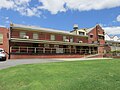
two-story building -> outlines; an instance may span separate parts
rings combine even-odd
[[[111,51],[120,51],[120,38],[117,36],[109,36],[106,32],[105,37],[106,45],[108,45],[111,49]]]
[[[87,34],[89,38],[88,41],[89,44],[94,44],[98,45],[98,53],[103,54],[105,51],[105,40],[104,36],[105,32],[104,31],[100,25],[96,25],[95,27],[88,29],[87,30],[88,33]]]
[[[98,45],[98,53],[100,54],[104,53],[105,47],[104,46],[105,44],[104,33],[105,35],[104,31],[100,25],[96,25],[95,27],[89,28],[78,29],[77,27],[79,26],[75,25],[75,30],[71,31],[71,33],[76,34],[82,36],[88,36],[88,44],[93,44]]]
[[[86,30],[82,30],[81,33],[75,33],[73,32],[77,30],[77,28],[75,25],[73,31],[69,32],[58,30],[43,28],[36,27],[32,26],[28,26],[15,24],[10,24],[10,29],[9,46],[9,58],[53,58],[58,57],[56,58],[76,57],[83,57],[84,55],[97,54],[98,52],[98,45],[92,43],[88,43],[88,36],[86,32],[83,32]]]
[[[9,46],[9,29],[4,27],[0,27],[0,48],[3,48],[8,55],[9,52],[8,48]]]

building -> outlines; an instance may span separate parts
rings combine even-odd
[[[8,46],[9,48],[9,30],[8,29],[4,27],[0,27],[0,48],[3,48],[7,54],[8,56],[9,51]]]
[[[77,27],[79,26],[75,25],[74,28],[75,26],[75,30],[71,31],[74,35],[75,34],[82,36],[88,36],[88,44],[93,44],[98,45],[98,52],[99,54],[103,54],[104,52],[105,47],[104,49],[105,43],[104,36],[105,32],[104,31],[100,25],[96,25],[95,27],[89,28],[78,29]]]
[[[78,25],[74,25],[73,30],[69,32],[59,30],[44,28],[37,27],[33,26],[29,26],[17,24],[10,24],[10,28],[9,29],[5,28],[0,28],[0,35],[1,39],[0,40],[2,41],[0,47],[5,49],[8,54],[10,59],[25,58],[76,58],[74,57],[80,58],[85,56],[96,55],[96,56],[99,55],[103,56],[104,53],[108,51],[106,50],[110,47],[106,46],[104,38],[104,31],[100,25],[96,25],[95,27],[91,28],[88,29],[88,28],[79,29]]]
[[[117,36],[109,36],[106,32],[105,37],[106,45],[108,45],[111,49],[111,51],[120,51],[120,38]]]
[[[67,32],[58,30],[49,29],[45,28],[41,28],[32,26],[28,26],[15,24],[11,24],[10,27],[10,32],[9,51],[10,54],[9,55],[10,58],[53,58],[57,57],[58,58],[77,57],[83,57],[84,55],[97,54],[98,52],[98,45],[94,44],[88,44],[88,36],[86,34],[82,35],[81,33],[77,34],[71,32]],[[74,31],[76,30],[74,26]],[[22,54],[22,57],[21,56]]]
[[[87,30],[88,34],[87,32],[89,38],[88,41],[89,44],[97,44],[98,46],[98,53],[103,54],[104,54],[105,50],[104,47],[105,49],[104,45],[105,47],[105,40],[104,36],[105,32],[104,31],[100,25],[96,25],[96,26]]]

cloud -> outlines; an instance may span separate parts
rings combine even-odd
[[[66,10],[65,6],[64,8],[65,1],[63,0],[40,0],[38,1],[42,3],[42,6],[39,6],[38,9],[44,9],[49,11],[53,14],[57,14],[59,12],[65,12]]]
[[[9,9],[13,9],[14,5],[14,2],[10,0],[0,0],[0,9],[3,8]]]
[[[14,3],[17,5],[21,5],[19,6],[24,5],[28,5],[29,7],[29,2],[31,2],[31,0],[14,0]]]
[[[5,17],[6,20],[10,19],[8,18],[10,17]]]
[[[37,8],[38,7],[32,7],[28,4],[32,1],[30,0],[0,0],[0,9],[4,9],[2,8],[13,10],[18,12],[22,15],[27,16],[40,16],[41,13],[40,12]]]
[[[117,19],[118,22],[120,22],[120,15],[118,15],[116,19]]]
[[[13,10],[20,12],[21,15],[28,16],[38,16],[39,17],[41,13],[37,8],[38,7],[32,7],[28,4],[32,1],[30,0],[14,0],[15,6],[17,8]]]
[[[120,35],[120,26],[115,26],[113,27],[103,27],[103,28],[107,34],[114,35]]]
[[[19,11],[21,15],[28,16],[35,16],[39,17],[41,15],[41,11],[40,13],[36,8],[28,8],[20,7],[15,10],[18,11]]]
[[[37,0],[38,2],[38,4],[36,5],[34,5],[34,0],[0,0],[0,9],[4,9],[2,8],[13,10],[18,12],[22,15],[31,16],[40,16],[42,12],[42,11],[47,10],[52,14],[56,14],[60,12],[66,12],[68,10],[76,10],[83,11],[96,10],[107,9],[116,7],[120,7],[120,0],[103,0],[105,1],[97,0]],[[32,2],[33,5],[29,4]]]
[[[43,9],[47,10],[51,12],[51,14],[57,14],[59,12],[64,12],[68,10],[76,10],[83,11],[96,10],[107,9],[116,7],[120,7],[120,2],[119,4],[120,0],[103,0],[105,1],[97,0],[40,0],[38,1],[42,3],[43,4],[39,6],[39,9]]]

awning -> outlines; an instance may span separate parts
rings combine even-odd
[[[11,38],[10,41],[13,42],[21,42],[34,43],[41,43],[54,44],[58,44],[65,45],[69,45],[82,46],[92,46],[97,47],[99,45],[85,43],[79,43],[69,42],[55,41],[41,40],[27,39],[13,38]]]

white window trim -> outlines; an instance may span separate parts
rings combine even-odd
[[[22,31],[20,33],[20,38],[23,38],[26,34],[26,32]]]
[[[54,41],[55,39],[55,35],[52,34],[50,37],[50,40]]]
[[[38,33],[33,33],[33,39],[39,39],[39,37]]]
[[[68,38],[65,36],[63,36],[63,41],[66,41],[64,40]]]
[[[4,34],[0,33],[0,44],[3,44],[3,35]]]
[[[73,42],[73,37],[70,37],[70,42]]]

